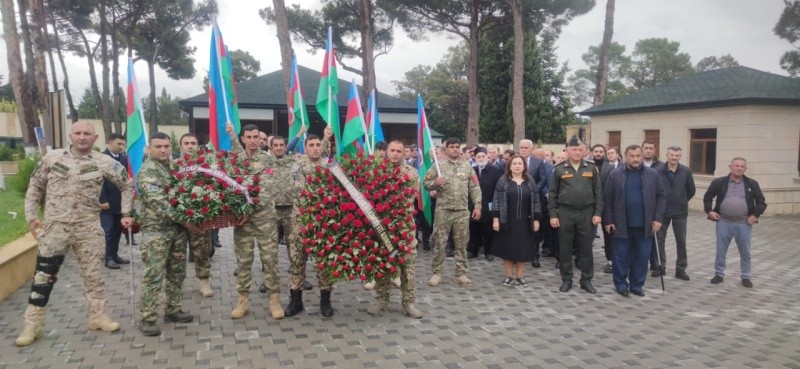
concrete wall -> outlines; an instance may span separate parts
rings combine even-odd
[[[659,157],[663,158],[666,147],[676,145],[683,148],[682,163],[688,165],[690,154],[690,129],[717,128],[716,166],[714,176],[695,174],[699,194],[690,203],[693,209],[702,209],[702,198],[712,178],[729,174],[728,166],[732,158],[740,156],[748,160],[747,175],[757,180],[763,189],[768,205],[767,214],[800,214],[800,176],[798,172],[798,153],[800,149],[800,106],[781,106],[745,105],[741,106],[601,116],[593,117],[591,122],[594,142],[603,143],[608,142],[608,131],[621,131],[622,147],[632,144],[640,144],[644,139],[644,130],[660,130],[660,149]]]

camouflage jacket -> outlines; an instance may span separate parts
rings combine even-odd
[[[449,159],[439,162],[439,168],[441,172],[441,176],[448,180],[444,185],[440,186],[435,185],[434,182],[438,177],[436,167],[431,167],[429,171],[425,174],[424,183],[425,189],[429,191],[437,191],[436,200],[436,209],[459,210],[468,210],[468,201],[472,201],[475,209],[481,210],[481,204],[482,196],[478,181],[477,175],[468,162],[459,159],[454,161]]]
[[[171,169],[174,169],[174,164],[170,162],[166,164],[161,163],[149,157],[143,164],[136,178],[140,203],[141,203],[139,220],[143,228],[152,229],[166,229],[174,226],[177,222],[173,215],[167,192],[167,187],[170,183],[172,178]]]
[[[295,186],[293,175],[293,169],[298,160],[287,153],[286,155],[279,157],[272,155],[270,159],[275,172],[274,177],[275,187],[273,191],[274,195],[274,202],[276,206],[289,206],[293,205],[298,192]]]
[[[121,212],[126,215],[131,213],[133,198],[133,185],[124,166],[109,156],[93,151],[85,155],[77,156],[69,149],[59,149],[51,151],[40,160],[30,179],[25,201],[25,215],[28,222],[37,219],[41,200],[45,197],[45,221],[76,222],[98,219],[101,208],[98,200],[105,179],[113,183],[121,192]]]
[[[419,176],[416,169],[412,166],[405,163],[401,163],[399,164],[389,164],[392,165],[399,165],[401,168],[401,173],[408,176],[410,180],[406,183],[406,187],[409,188],[415,189],[416,191],[420,191],[420,185]],[[417,197],[415,192],[415,195],[411,199],[409,211],[413,212],[414,208],[414,201]]]
[[[259,149],[250,157],[235,135],[230,135],[233,145],[232,152],[247,156],[248,170],[252,176],[259,176],[259,187],[258,204],[256,204],[256,210],[252,216],[263,216],[269,219],[277,218],[274,206],[274,200],[278,190],[274,167],[274,162],[275,158],[264,151]]]

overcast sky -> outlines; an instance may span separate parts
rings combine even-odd
[[[632,51],[636,41],[643,38],[664,37],[681,43],[681,51],[691,54],[693,64],[707,56],[720,56],[730,53],[742,65],[786,76],[779,64],[780,57],[791,45],[775,36],[772,30],[784,6],[782,0],[617,0],[613,40],[627,46],[628,52]],[[220,8],[218,20],[224,39],[230,50],[241,49],[249,52],[261,62],[261,75],[280,68],[280,55],[275,26],[267,26],[257,12],[272,1],[218,0]],[[420,64],[432,65],[438,62],[449,47],[460,41],[445,34],[431,34],[427,42],[411,42],[398,27],[395,33],[396,42],[390,53],[376,59],[377,87],[385,92],[394,92],[393,80],[401,80],[405,72]],[[605,11],[605,0],[597,0],[597,5],[592,11],[575,19],[565,27],[557,44],[557,52],[560,62],[568,62],[571,69],[586,68],[579,57],[592,45],[601,43]],[[186,98],[203,92],[202,81],[208,70],[210,27],[192,34],[192,43],[197,49],[195,56],[197,73],[193,80],[171,81],[162,70],[157,73],[157,88],[165,87],[171,95]],[[67,60],[72,91],[77,101],[89,83],[88,68],[85,59],[70,56]],[[323,52],[309,53],[307,46],[293,41],[299,64],[319,70],[322,64]],[[145,63],[139,62],[135,67],[142,97],[147,94],[147,71]],[[8,72],[5,44],[0,41],[0,73],[6,83]],[[287,4],[300,3],[305,7],[320,6],[318,1],[286,0]],[[348,80],[356,76],[340,69],[339,77]],[[352,65],[361,66],[359,61],[351,61]],[[121,79],[125,80],[124,62]]]

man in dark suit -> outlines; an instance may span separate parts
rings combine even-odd
[[[493,208],[491,203],[494,195],[496,185],[498,181],[504,173],[501,169],[489,163],[489,161],[486,148],[478,147],[474,149],[476,166],[472,167],[478,177],[480,187],[482,195],[482,214],[480,219],[476,220],[471,220],[469,225],[470,233],[470,239],[467,251],[467,256],[469,259],[477,257],[479,247],[483,246],[485,258],[489,261],[493,260],[494,256],[490,254],[493,233],[491,221],[492,221],[491,210]],[[472,212],[472,206],[469,206],[469,211]]]
[[[619,150],[617,147],[609,147],[606,152],[605,159],[602,163],[602,167],[600,167],[600,177],[604,187],[606,180],[609,176],[610,172],[621,165],[618,154]],[[603,226],[602,228],[604,243],[604,252],[607,262],[603,272],[610,275],[613,271],[612,263],[613,257],[613,249],[612,244],[613,234],[609,233]]]
[[[99,200],[101,206],[100,221],[105,234],[105,266],[110,269],[119,269],[121,264],[129,264],[130,261],[119,256],[118,251],[121,234],[121,230],[120,221],[122,217],[121,208],[121,194],[117,187],[111,182],[104,180]],[[117,133],[112,133],[107,140],[107,149],[102,153],[110,156],[124,166],[127,167],[128,163],[128,159],[125,153],[126,145],[126,141],[125,137]]]
[[[497,167],[505,174],[505,162],[503,159],[501,152],[500,147],[496,146],[492,146],[487,148],[487,152],[488,156],[489,164],[493,165]]]
[[[524,139],[519,142],[519,154],[525,159],[529,175],[533,178],[537,185],[540,194],[547,190],[547,171],[545,166],[543,160],[533,155],[534,146],[532,140]],[[534,235],[534,259],[531,265],[535,268],[540,268],[540,249],[539,244],[542,238],[540,229]]]

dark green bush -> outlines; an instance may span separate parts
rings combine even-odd
[[[19,171],[17,175],[8,178],[9,185],[18,191],[25,193],[27,190],[30,178],[40,158],[40,155],[36,154],[32,156],[27,156],[19,162]]]

